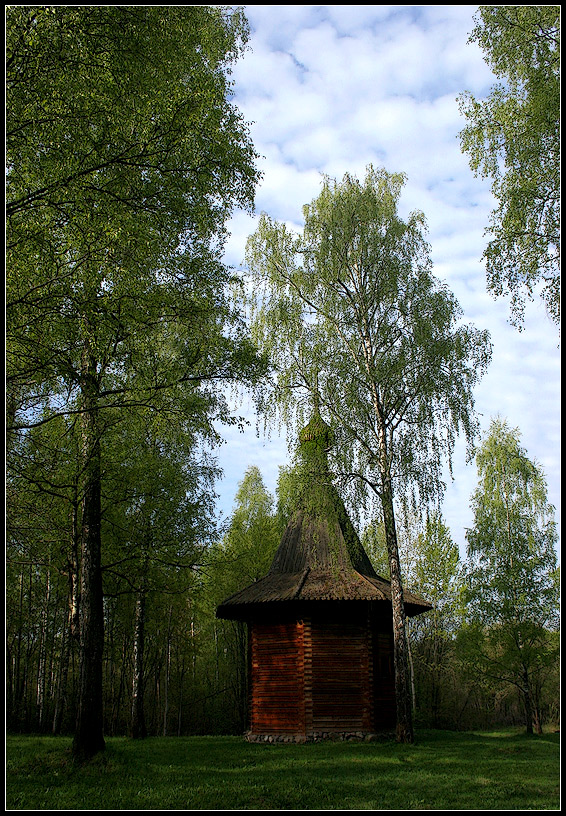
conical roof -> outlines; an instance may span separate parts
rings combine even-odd
[[[299,436],[301,456],[299,490],[295,508],[288,523],[267,575],[226,599],[217,609],[217,617],[233,619],[246,619],[253,616],[266,604],[277,603],[329,601],[379,601],[391,603],[391,587],[389,581],[377,575],[363,547],[341,499],[331,480],[327,458],[327,450],[332,441],[331,430],[315,409],[314,416]],[[405,610],[409,617],[432,608],[422,598],[405,591]]]

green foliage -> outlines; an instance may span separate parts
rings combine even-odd
[[[215,495],[212,488],[219,472],[210,456],[201,449],[195,436],[183,428],[172,425],[166,428],[158,415],[136,412],[131,415],[127,424],[117,423],[107,434],[108,446],[103,456],[104,474],[104,521],[103,534],[105,546],[103,565],[107,597],[125,591],[127,587],[163,593],[185,591],[193,584],[191,571],[204,560],[207,548],[216,535],[216,523],[213,512]]]
[[[304,209],[304,232],[296,235],[264,214],[256,232],[249,240],[247,258],[254,277],[253,332],[258,344],[270,354],[277,372],[276,387],[263,406],[298,431],[310,416],[310,393],[317,393],[321,411],[329,418],[337,440],[331,454],[336,472],[364,477],[379,492],[384,479],[393,478],[399,495],[416,486],[422,502],[438,496],[442,490],[441,470],[459,429],[473,437],[475,430],[472,390],[490,360],[488,335],[460,323],[461,311],[450,291],[432,275],[429,251],[423,235],[424,216],[413,212],[405,223],[396,212],[404,177],[369,167],[364,182],[347,175],[341,183],[326,178],[320,195]]]
[[[424,237],[424,215],[412,212],[405,223],[397,212],[404,176],[368,167],[363,183],[346,174],[341,182],[325,179],[320,195],[304,209],[304,230],[296,235],[264,214],[255,233],[248,239],[247,258],[253,278],[252,333],[260,348],[269,354],[277,371],[275,387],[263,406],[296,430],[304,425],[311,394],[317,408],[329,418],[336,441],[331,469],[358,492],[351,504],[358,510],[365,500],[380,503],[384,522],[392,589],[398,739],[412,741],[407,655],[401,576],[394,510],[394,495],[419,508],[439,499],[443,491],[442,470],[460,430],[473,439],[477,424],[473,408],[473,389],[489,362],[491,351],[488,334],[460,323],[461,310],[450,290],[433,276],[429,249]]]
[[[440,515],[436,514],[427,519],[423,530],[414,539],[413,570],[415,589],[432,604],[433,610],[410,620],[410,630],[416,686],[418,690],[417,705],[419,721],[436,727],[444,727],[455,724],[460,700],[454,689],[460,685],[459,669],[454,652],[454,643],[462,621],[462,571],[458,547],[451,538],[450,532]]]
[[[474,524],[467,534],[468,548],[467,568],[469,617],[484,624],[530,621],[542,627],[554,628],[557,624],[557,603],[555,573],[557,565],[555,547],[557,538],[554,508],[548,503],[546,482],[540,466],[530,460],[521,445],[519,429],[511,429],[505,420],[495,418],[476,454],[479,484],[472,497]]]
[[[219,261],[227,218],[235,206],[251,207],[257,174],[253,164],[255,155],[241,116],[230,100],[229,68],[247,41],[246,23],[240,14],[216,7],[160,7],[11,7],[7,13],[7,377],[11,418],[16,428],[36,422],[38,406],[69,401],[66,411],[78,410],[72,399],[81,380],[81,355],[87,346],[97,375],[106,377],[101,389],[105,407],[129,396],[129,404],[143,402],[190,378],[194,384],[221,371],[241,376],[254,357],[225,295],[231,276]],[[126,361],[131,372],[127,383],[114,381]]]
[[[279,471],[276,490],[276,495],[277,499],[276,510],[277,521],[279,536],[281,537],[291,517],[295,503],[295,474],[293,464],[285,466],[280,466]]]
[[[416,537],[414,557],[415,561],[414,572],[415,587],[433,606],[433,610],[424,617],[428,620],[433,620],[435,630],[443,629],[444,634],[455,633],[461,616],[462,570],[458,547],[451,537],[450,531],[439,514],[435,514],[426,519],[424,530]]]
[[[233,593],[266,575],[279,542],[273,498],[266,489],[260,470],[257,466],[251,466],[247,470],[238,488],[235,499],[235,507],[226,534],[214,553],[215,563],[215,572],[212,581],[214,588],[214,595],[218,603]]]
[[[488,233],[492,236],[484,252],[489,290],[496,296],[510,293],[512,321],[521,328],[526,298],[532,298],[537,286],[550,316],[558,325],[560,317],[560,6],[523,5],[519,6],[480,6],[470,40],[479,44],[491,69],[500,81],[485,100],[477,100],[468,92],[459,97],[460,108],[468,123],[461,133],[462,150],[468,154],[473,171],[492,182],[492,191],[499,204],[491,216]]]
[[[7,737],[6,802],[8,809],[71,810],[367,810],[552,810],[560,808],[560,743],[558,733],[529,739],[513,730],[491,731],[481,732],[421,731],[415,744],[330,742],[307,745],[249,745],[239,737],[154,738],[143,742],[110,738],[106,753],[86,767],[74,768],[68,761],[68,739]]]
[[[390,574],[388,553],[387,552],[386,538],[384,526],[382,520],[373,520],[365,527],[361,537],[361,543],[378,575],[388,579]]]
[[[20,548],[33,547],[34,567],[49,586],[42,531],[65,517],[68,525],[52,565],[69,576],[71,603],[78,601],[77,580],[80,574],[81,690],[93,690],[94,704],[79,705],[79,713],[99,712],[104,612],[108,630],[122,641],[109,643],[106,718],[117,728],[131,646],[125,622],[133,623],[132,607],[118,601],[134,589],[143,596],[165,586],[175,592],[192,584],[188,577],[211,533],[213,463],[197,449],[220,440],[216,423],[236,423],[221,385],[253,384],[266,368],[250,342],[233,293],[239,284],[221,261],[227,220],[235,207],[251,208],[258,175],[248,128],[231,99],[230,67],[247,43],[247,24],[241,11],[226,7],[13,7],[7,10],[7,123],[6,132],[7,252],[7,414],[10,445],[8,467],[11,495],[19,506],[10,509]],[[49,655],[62,687],[74,688],[68,628],[50,632],[62,653]],[[13,678],[33,694],[32,672],[46,669],[39,659],[32,670],[23,660]],[[170,654],[156,648],[151,656],[163,669],[165,688],[172,680]],[[28,500],[38,499],[31,526],[23,527]],[[187,667],[185,650],[179,656],[179,689]],[[13,616],[17,646],[26,635]],[[177,702],[179,727],[182,720],[182,692]],[[153,674],[158,684],[163,676],[158,665]],[[168,649],[173,635],[170,626],[165,635]]]
[[[524,698],[527,730],[532,730],[532,720],[540,728],[538,707],[543,683],[551,673],[557,659],[557,641],[552,634],[558,627],[558,584],[555,546],[557,539],[553,508],[548,502],[545,478],[539,466],[529,460],[519,441],[518,429],[510,429],[505,420],[494,419],[476,455],[479,484],[472,498],[474,525],[467,533],[468,549],[465,572],[467,612],[467,625],[460,635],[468,656],[478,671],[517,687]]]

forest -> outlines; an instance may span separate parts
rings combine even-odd
[[[222,261],[228,219],[236,209],[252,212],[260,172],[248,125],[231,98],[230,68],[245,50],[250,31],[242,9],[222,6],[7,7],[6,228],[6,720],[9,733],[73,734],[75,755],[86,758],[104,749],[104,736],[240,735],[246,730],[248,698],[246,625],[215,617],[222,600],[267,573],[289,517],[302,475],[293,461],[280,471],[276,495],[270,495],[259,467],[244,463],[233,513],[225,524],[218,521],[215,486],[221,475],[214,453],[224,428],[244,424],[230,395],[246,392],[267,424],[279,417],[296,434],[315,406],[337,434],[330,465],[375,570],[400,590],[395,643],[406,682],[408,720],[425,728],[464,729],[513,724],[538,733],[559,723],[559,601],[558,534],[543,469],[522,445],[520,430],[498,416],[481,435],[472,392],[491,362],[489,332],[461,322],[462,310],[449,288],[434,276],[422,213],[399,214],[404,175],[368,166],[365,178],[326,179],[318,197],[304,207],[304,229],[297,234],[264,213],[246,245],[250,284]],[[442,516],[443,472],[460,431],[473,446],[477,476],[466,554],[463,558]],[[432,611],[405,621],[401,604],[404,586],[429,600]],[[556,282],[547,277],[547,297],[557,315]],[[485,12],[484,35],[502,24]],[[540,25],[556,33],[552,7],[549,12]],[[497,252],[509,251],[508,234]]]

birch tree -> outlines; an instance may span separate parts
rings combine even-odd
[[[539,292],[550,316],[558,326],[560,321],[560,5],[524,5],[480,6],[474,19],[476,24],[469,39],[480,46],[487,62],[498,80],[487,98],[478,100],[468,91],[459,97],[460,109],[466,119],[466,126],[460,134],[462,150],[468,154],[471,168],[479,176],[490,179],[497,206],[491,214],[488,229],[489,241],[483,254],[486,264],[488,289],[496,296],[510,295],[511,322],[521,329],[525,303]]]
[[[249,238],[247,257],[254,284],[253,335],[260,347],[269,352],[277,370],[275,388],[263,401],[266,412],[282,417],[296,433],[310,412],[313,395],[337,436],[332,452],[334,471],[343,477],[343,483],[363,487],[379,505],[385,528],[393,601],[394,653],[399,741],[413,741],[413,733],[403,595],[395,514],[395,500],[411,498],[420,505],[439,499],[443,491],[442,467],[449,458],[459,431],[472,439],[476,430],[473,389],[489,363],[491,350],[487,333],[461,323],[462,312],[451,291],[433,275],[423,213],[414,212],[404,221],[397,211],[405,176],[368,167],[363,183],[348,174],[340,181],[325,179],[320,195],[304,209],[304,229],[296,233],[263,214],[256,232]]]
[[[440,727],[451,720],[455,700],[447,701],[450,689],[449,679],[454,673],[454,644],[461,621],[462,589],[461,566],[458,547],[452,539],[448,528],[439,514],[434,514],[427,519],[423,529],[415,539],[415,589],[432,604],[433,609],[426,614],[412,619],[410,624],[415,662],[421,696],[420,702],[421,714],[429,716],[433,727]]]
[[[548,503],[546,481],[540,466],[530,460],[521,444],[519,431],[510,427],[504,419],[495,418],[477,451],[476,459],[479,481],[472,497],[473,525],[467,533],[467,558],[465,568],[467,629],[463,634],[469,656],[477,670],[486,676],[514,686],[522,696],[527,733],[542,728],[537,703],[541,680],[557,660],[558,604],[558,576],[556,552],[557,534],[553,507]]]
[[[178,418],[187,392],[200,395],[202,409],[191,416],[195,424],[211,426],[213,419],[231,419],[226,404],[215,385],[219,380],[240,382],[256,371],[253,352],[237,315],[228,305],[227,292],[232,277],[221,261],[226,221],[235,207],[251,208],[257,175],[254,150],[245,123],[231,100],[229,72],[247,41],[247,24],[241,12],[227,7],[12,6],[7,10],[7,125],[6,129],[7,205],[7,424],[12,438],[59,415],[78,416],[81,434],[80,604],[79,615],[81,678],[73,754],[83,760],[104,748],[101,689],[103,635],[101,553],[101,458],[109,425],[141,405]]]

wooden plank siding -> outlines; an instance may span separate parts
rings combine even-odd
[[[376,730],[394,728],[396,724],[396,705],[393,660],[393,632],[374,632],[373,636],[374,642],[373,658],[374,674],[374,726]]]
[[[312,727],[314,731],[371,731],[371,698],[370,647],[367,626],[345,623],[332,623],[312,622],[312,689],[313,711]]]
[[[313,674],[312,670],[313,664],[312,633],[312,620],[308,617],[303,620],[303,648],[304,672],[303,676],[304,686],[304,710],[305,734],[310,734],[313,730]]]
[[[251,643],[250,723],[252,733],[299,733],[305,731],[304,710],[304,669],[303,626],[302,622],[253,624],[251,628],[250,645]]]
[[[392,657],[392,634],[386,626],[376,626],[369,615],[356,620],[315,619],[305,616],[302,620],[250,622],[250,716],[249,725],[251,734],[300,734],[354,732],[369,733],[394,726],[396,717]]]

